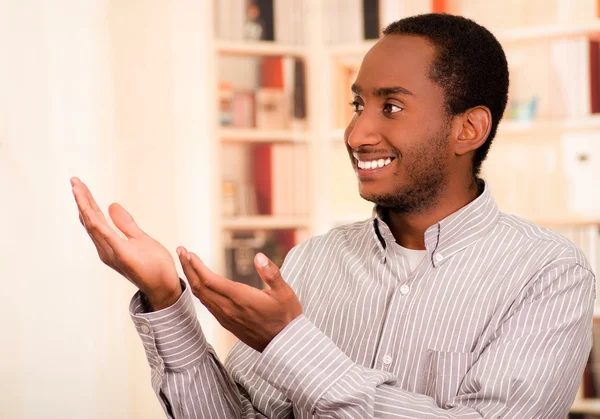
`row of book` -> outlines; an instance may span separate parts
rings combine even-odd
[[[521,121],[568,119],[581,119],[600,112],[600,42],[583,37],[513,45],[505,48],[510,69],[511,79],[509,98],[505,119]],[[356,59],[356,63],[346,65],[340,68],[336,75],[340,82],[336,95],[340,98],[337,102],[335,119],[337,128],[345,128],[352,116],[352,109],[346,105],[353,99],[349,88],[357,76],[360,60]]]
[[[309,212],[309,186],[308,151],[305,144],[275,143],[246,145],[240,144],[224,144],[222,159],[222,205],[223,215],[228,217],[235,216],[270,215],[279,216],[306,216]]]
[[[308,232],[302,229],[297,230],[263,230],[226,232],[224,237],[227,278],[260,289],[265,288],[265,284],[257,273],[253,262],[256,254],[260,252],[266,255],[276,266],[281,267],[286,255],[295,245],[305,241],[308,237]]]
[[[287,44],[304,44],[304,32],[311,29],[305,27],[305,17],[308,12],[306,0],[217,0],[216,6],[217,37],[222,40],[235,41],[275,41]],[[322,2],[322,7],[325,41],[329,43],[350,43],[368,39],[378,39],[382,28],[390,23],[403,17],[432,11],[431,2],[420,0],[328,0]]]
[[[517,45],[505,48],[511,73],[511,82],[507,118],[518,120],[565,118],[581,118],[600,111],[600,58],[598,42],[584,37],[566,39]]]
[[[518,0],[490,1],[470,0],[447,0],[445,10],[449,13],[463,15],[472,19],[489,29],[494,33],[499,34],[507,30],[531,26],[566,25],[588,23],[598,19],[598,0],[530,0],[526,1]]]
[[[219,86],[219,116],[221,126],[228,126],[242,128],[257,128],[275,130],[292,129],[303,129],[306,116],[306,101],[305,66],[302,60],[289,57],[221,57],[219,62],[221,80]]]
[[[304,43],[306,4],[306,0],[215,0],[217,39],[231,41],[275,41],[292,45]]]

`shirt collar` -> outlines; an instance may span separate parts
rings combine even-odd
[[[500,212],[495,201],[490,192],[486,182],[480,181],[483,185],[483,192],[474,200],[462,208],[428,228],[425,233],[425,246],[434,267],[438,267],[455,254],[482,238],[494,228],[500,216]],[[384,220],[384,209],[375,206],[373,210],[373,221],[374,233],[381,244],[380,249],[385,252],[395,240],[387,224]]]

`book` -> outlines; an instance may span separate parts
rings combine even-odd
[[[253,5],[257,7],[260,13],[260,19],[262,26],[262,35],[260,39],[264,41],[275,41],[274,16],[274,9],[273,0],[253,0]]]
[[[595,190],[597,181],[600,177],[600,133],[592,131],[564,133],[561,139],[563,162],[563,171],[567,185],[566,205],[570,213],[583,217],[597,217],[600,212],[600,195],[589,192]]]
[[[370,39],[378,39],[380,36],[379,9],[379,4],[378,0],[362,0],[362,9],[363,31],[363,38],[367,40]]]
[[[257,215],[272,215],[272,209],[272,149],[270,144],[254,144],[251,149],[251,181],[255,189]]]
[[[290,116],[290,104],[285,90],[284,73],[284,58],[280,57],[267,57],[262,60],[261,65],[259,85],[260,86],[257,90],[255,99],[256,113],[256,127],[266,129],[275,130],[288,128]]]
[[[250,128],[255,126],[255,94],[251,91],[239,91],[234,93],[232,101],[233,126],[240,128]]]
[[[254,181],[251,175],[251,148],[243,144],[238,144],[226,143],[222,145],[221,163],[222,205],[222,212],[224,216],[249,216],[258,214]]]
[[[589,83],[590,95],[590,113],[600,113],[600,42],[597,40],[589,40],[589,66],[590,70],[589,75],[590,79]]]
[[[310,188],[310,176],[308,156],[309,156],[307,145],[301,144],[293,145],[293,156],[292,154],[294,181],[293,195],[294,205],[294,215],[303,216],[307,216],[310,212],[310,198],[309,194]]]
[[[294,163],[293,144],[280,143],[272,145],[271,187],[272,215],[285,216],[295,215],[295,206],[294,191],[296,186],[294,168]]]
[[[260,277],[254,264],[254,258],[256,254],[260,252],[266,255],[276,266],[281,267],[286,255],[297,244],[297,234],[295,230],[257,230],[255,231],[242,231],[228,232],[224,237],[225,249],[226,277],[236,282],[243,283],[258,289],[265,289],[266,285]],[[302,236],[302,240],[306,239]]]
[[[220,0],[216,2],[215,12],[216,30],[217,39],[231,41],[239,41],[243,39],[243,32],[246,19],[246,13],[247,7],[246,0]]]

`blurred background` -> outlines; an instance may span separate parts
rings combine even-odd
[[[600,211],[600,9],[598,0],[218,0],[0,0],[0,275],[2,279],[0,383],[0,416],[14,418],[163,418],[163,413],[150,387],[149,372],[141,343],[128,316],[128,303],[136,289],[100,263],[88,236],[80,225],[68,178],[76,175],[89,185],[103,210],[116,200],[132,213],[141,227],[173,252],[181,244],[196,252],[216,271],[235,280],[261,287],[252,267],[252,256],[262,250],[279,264],[293,245],[338,225],[370,217],[372,205],[361,200],[343,143],[343,129],[351,117],[350,90],[362,58],[388,23],[406,16],[434,11],[466,15],[490,29],[505,47],[511,71],[510,102],[482,174],[503,211],[514,213],[561,232],[582,247],[597,270]],[[572,415],[598,414],[596,361],[591,357]],[[198,303],[197,309],[206,335],[223,359],[233,340]]]

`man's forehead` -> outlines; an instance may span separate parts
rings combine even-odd
[[[385,87],[401,86],[410,90],[408,84],[413,84],[423,79],[428,79],[429,71],[435,52],[433,47],[424,37],[408,35],[387,35],[377,42],[365,56],[361,64],[356,83],[360,89],[373,89]]]
[[[367,53],[363,59],[362,66],[371,64],[372,63],[383,68],[390,65],[429,65],[433,59],[435,54],[435,48],[426,38],[414,35],[386,35],[377,42]]]

